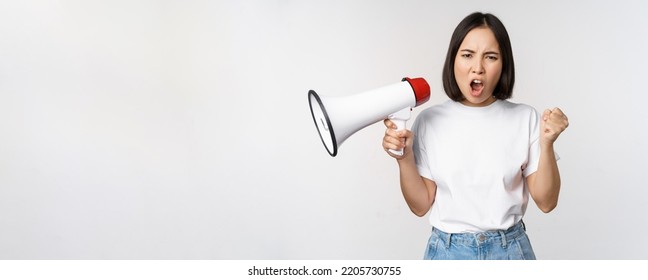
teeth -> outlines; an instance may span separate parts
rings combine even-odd
[[[473,79],[473,83],[479,83],[479,84],[483,82],[480,80],[475,79],[474,81]]]

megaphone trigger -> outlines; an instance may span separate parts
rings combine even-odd
[[[404,128],[404,123],[401,125],[399,125],[399,122],[402,121],[404,122],[410,119],[411,115],[411,107],[406,107],[396,112],[389,115],[388,114],[388,119],[392,120],[397,126],[397,130],[405,129]]]

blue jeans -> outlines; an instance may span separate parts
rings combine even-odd
[[[446,233],[435,228],[433,228],[424,257],[427,260],[535,260],[535,256],[523,224],[521,221],[508,229],[473,233]]]

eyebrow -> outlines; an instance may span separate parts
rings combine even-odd
[[[473,54],[477,52],[476,51],[469,49],[461,49],[460,52],[464,52],[473,53]],[[484,52],[484,54],[491,54],[500,55],[500,53],[495,51],[486,51],[488,52]]]

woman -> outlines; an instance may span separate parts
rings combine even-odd
[[[392,121],[385,120],[386,130],[382,145],[388,154],[398,160],[402,193],[412,212],[421,217],[430,211],[429,219],[433,228],[424,259],[535,259],[535,255],[525,231],[522,218],[526,210],[529,193],[542,212],[549,212],[556,207],[560,188],[560,177],[553,146],[555,141],[568,125],[567,118],[560,109],[545,110],[541,117],[531,106],[505,101],[511,97],[514,83],[514,65],[510,42],[506,29],[498,18],[490,14],[473,13],[460,22],[452,35],[443,72],[444,90],[451,100],[431,107],[420,113],[410,130],[396,131]],[[393,154],[388,149],[401,149],[405,151],[401,157]]]

